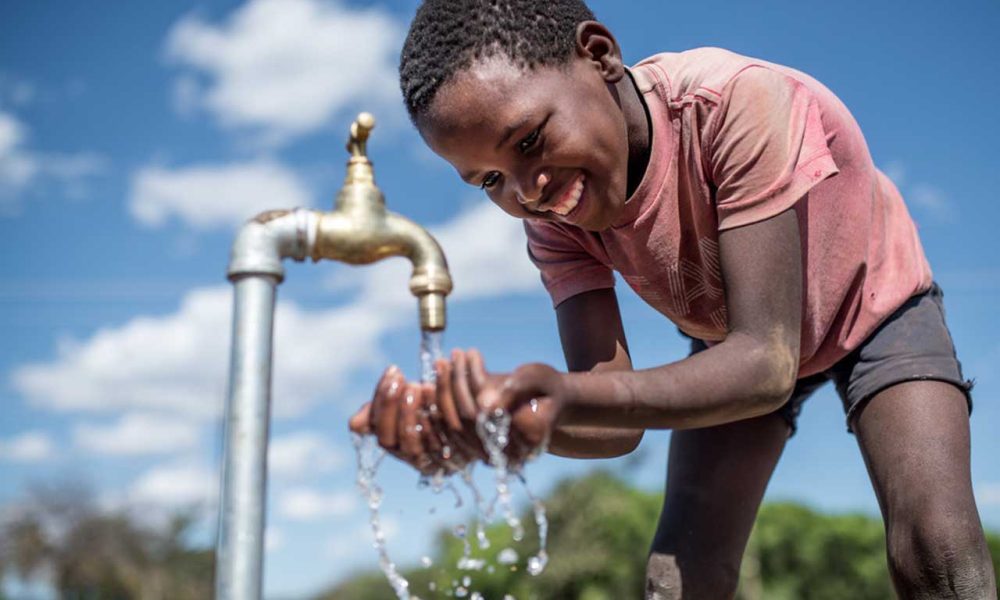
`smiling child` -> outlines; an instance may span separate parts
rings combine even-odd
[[[886,522],[889,567],[896,590],[902,598],[996,598],[996,585],[970,483],[968,418],[972,402],[944,320],[943,301],[902,198],[891,182],[875,168],[862,133],[846,107],[820,82],[794,69],[712,48],[659,54],[626,68],[616,39],[581,1],[427,0],[418,10],[402,52],[400,75],[405,104],[425,143],[510,216],[523,220],[530,254],[553,301],[569,373],[533,362],[506,374],[488,374],[479,353],[458,351],[437,364],[438,385],[409,384],[395,367],[386,371],[372,399],[351,421],[353,431],[377,434],[383,447],[422,470],[451,469],[483,456],[474,428],[477,413],[502,408],[513,416],[513,458],[518,459],[545,440],[554,454],[583,458],[621,455],[635,449],[645,429],[673,429],[664,502],[647,569],[647,598],[731,598],[735,592],[741,558],[762,496],[804,400],[818,387],[832,380],[844,404],[847,427],[856,435]],[[689,358],[654,368],[633,371],[614,290],[615,270],[639,296],[693,340]]]

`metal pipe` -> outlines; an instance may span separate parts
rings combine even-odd
[[[225,452],[217,554],[216,598],[237,599],[260,597],[262,581],[261,573],[266,484],[266,456],[270,411],[272,326],[277,278],[268,275],[247,276],[235,283],[234,322],[230,392],[225,421]]]
[[[273,321],[276,287],[284,275],[281,259],[290,258],[302,261],[308,253],[317,218],[311,210],[267,212],[245,225],[234,244],[228,275],[234,286],[233,333],[229,390],[225,413],[224,458],[219,515],[219,533],[216,557],[216,598],[228,600],[256,599],[261,597],[266,487],[266,460],[270,415]]]

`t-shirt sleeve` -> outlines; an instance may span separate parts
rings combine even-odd
[[[572,296],[592,290],[615,287],[612,270],[587,251],[583,244],[559,225],[551,222],[536,220],[524,220],[524,227],[527,234],[527,248],[530,259],[540,271],[541,279],[551,297],[554,308]]]
[[[719,229],[724,230],[764,220],[778,214],[791,207],[815,185],[838,172],[827,141],[818,100],[802,83],[789,76],[762,66],[752,66],[737,74],[723,89],[721,103],[711,118],[706,146],[709,174],[715,186]]]

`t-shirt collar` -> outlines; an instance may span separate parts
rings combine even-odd
[[[644,175],[638,186],[624,204],[621,215],[611,228],[621,228],[630,225],[644,212],[643,208],[656,198],[666,172],[667,149],[670,133],[669,128],[657,127],[665,117],[661,114],[664,104],[661,100],[662,84],[654,66],[640,63],[628,70],[632,75],[648,109],[651,122],[650,132],[652,136],[649,160]]]

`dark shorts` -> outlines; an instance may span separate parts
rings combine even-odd
[[[972,407],[971,394],[972,382],[964,379],[946,323],[941,290],[936,283],[927,291],[912,297],[880,325],[862,345],[826,371],[799,379],[790,400],[777,411],[789,424],[791,436],[795,432],[797,418],[806,399],[829,380],[833,381],[844,406],[848,431],[852,432],[852,422],[872,397],[895,384],[917,380],[936,380],[952,383],[964,393],[969,404],[970,414]],[[707,346],[702,340],[692,339],[691,354],[705,350]]]

